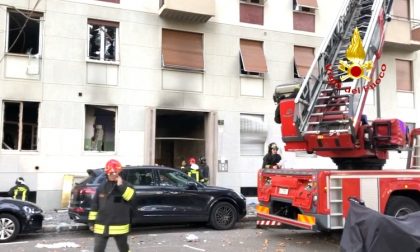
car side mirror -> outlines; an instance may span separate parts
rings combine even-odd
[[[197,184],[194,182],[188,182],[187,185],[187,190],[198,190]]]

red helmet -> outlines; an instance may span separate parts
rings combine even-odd
[[[189,164],[195,164],[196,163],[196,159],[194,157],[190,157],[192,158],[189,158]]]
[[[122,166],[120,162],[114,159],[110,159],[106,164],[105,169],[105,173],[108,175],[112,173],[116,173],[119,174],[122,170]]]

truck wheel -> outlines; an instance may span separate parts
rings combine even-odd
[[[385,213],[385,214],[396,217],[403,216],[410,213],[418,211],[420,211],[420,205],[414,200],[408,197],[402,196],[392,196],[389,201],[386,208]]]
[[[214,229],[221,230],[225,230],[233,228],[237,220],[237,211],[235,207],[231,204],[227,202],[219,202],[214,205],[211,212],[210,219],[210,224]]]
[[[18,220],[15,216],[8,214],[0,214],[0,243],[7,242],[11,241],[15,239],[20,230],[20,224]]]

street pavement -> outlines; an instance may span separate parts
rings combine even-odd
[[[73,231],[84,230],[88,229],[88,226],[84,224],[75,222],[69,218],[67,209],[56,209],[54,210],[48,210],[43,213],[44,217],[43,227],[42,232],[46,233],[50,233],[54,232],[58,233],[66,231]],[[249,222],[256,221],[256,209],[255,211],[256,203],[252,203],[247,205],[247,215],[240,221],[245,222]]]

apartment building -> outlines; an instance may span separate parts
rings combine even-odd
[[[344,0],[141,0],[0,0],[0,138],[2,142],[0,153],[0,191],[4,196],[19,175],[24,177],[32,191],[32,198],[46,210],[65,206],[72,183],[86,174],[86,169],[101,168],[109,158],[116,158],[126,165],[153,164],[179,167],[183,158],[206,156],[210,168],[210,184],[232,188],[250,197],[256,196],[256,176],[268,143],[275,141],[282,146],[279,125],[273,122],[275,107],[272,96],[275,85],[293,83],[298,77],[304,77],[324,38],[329,31]],[[383,56],[380,61],[388,67],[379,87],[369,94],[365,111],[369,119],[398,117],[412,127],[420,125],[419,113],[420,63],[419,57],[420,41],[420,0],[394,0],[393,20],[388,27]],[[335,165],[328,159],[302,153],[283,153],[288,168],[331,168]],[[385,168],[403,168],[405,164],[405,153],[392,153]]]

